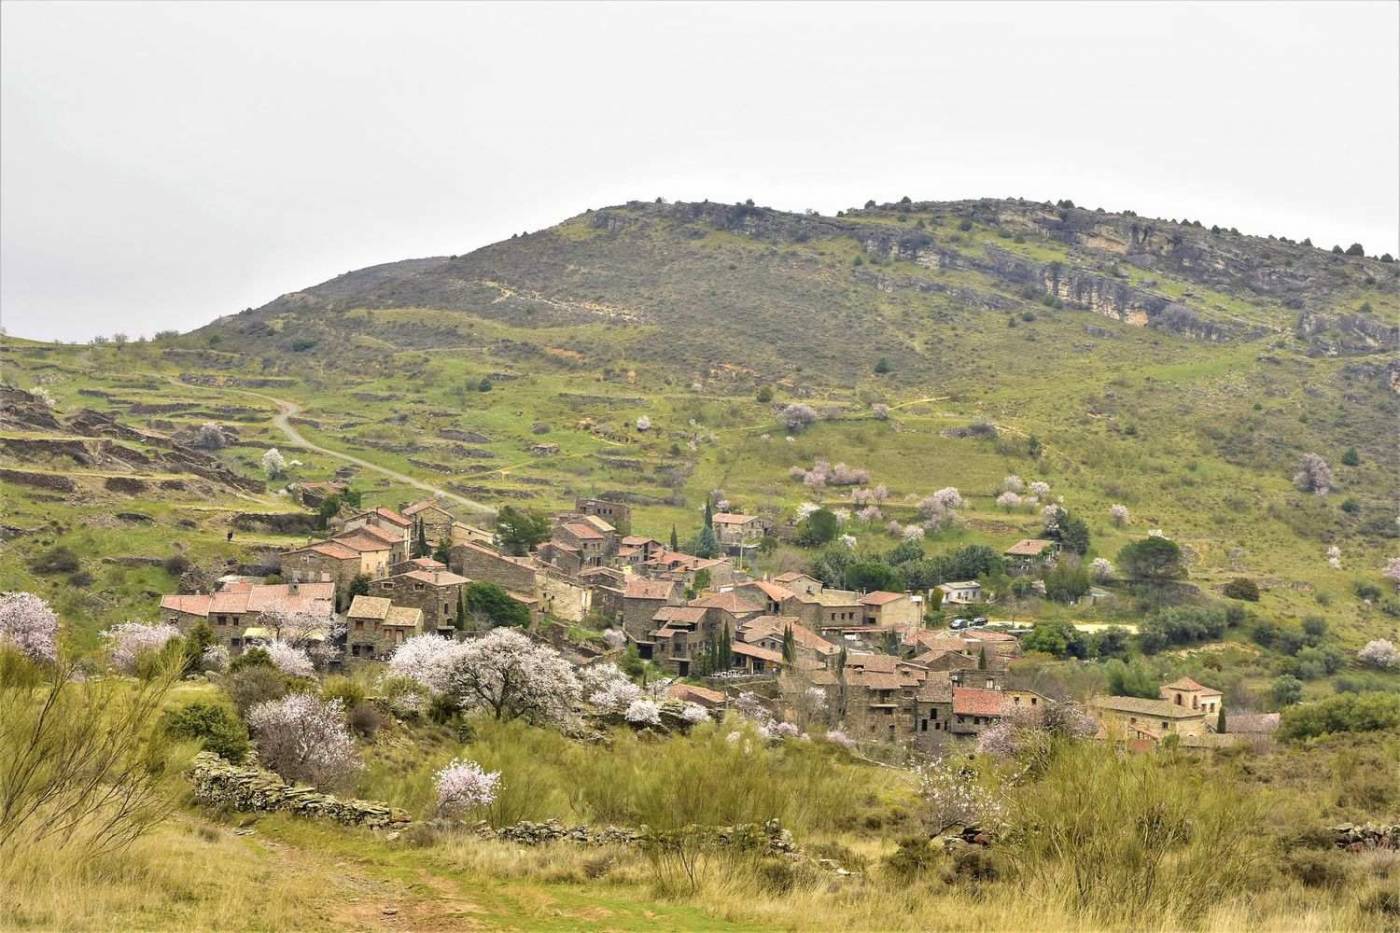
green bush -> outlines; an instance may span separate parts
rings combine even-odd
[[[1310,738],[1330,733],[1349,732],[1368,732],[1392,729],[1400,725],[1400,694],[1384,692],[1367,693],[1346,693],[1292,707],[1284,711],[1280,731],[1284,737],[1292,739]]]
[[[248,732],[243,722],[226,706],[214,703],[196,702],[166,712],[163,717],[163,727],[173,737],[200,740],[206,749],[233,763],[242,762],[250,747]]]
[[[1253,602],[1258,602],[1260,598],[1260,592],[1256,583],[1250,579],[1241,577],[1233,579],[1224,585],[1223,594],[1228,598]]]
[[[257,665],[228,674],[222,681],[223,688],[234,704],[240,715],[246,715],[249,709],[261,702],[281,698],[289,692],[289,680],[282,672],[271,666]]]

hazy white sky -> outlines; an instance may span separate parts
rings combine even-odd
[[[1400,3],[855,4],[507,5],[279,3],[89,4],[6,2],[0,5],[0,322],[12,335],[66,339],[191,327],[360,266],[414,256],[459,253],[594,208],[635,198],[740,200],[827,213],[866,201],[1003,196],[1056,199],[1344,245],[1360,240],[1371,254],[1400,249]]]

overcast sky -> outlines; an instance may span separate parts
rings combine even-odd
[[[64,339],[187,328],[365,265],[416,256],[458,253],[601,206],[636,198],[740,200],[827,213],[873,199],[1023,196],[1236,226],[1243,231],[1400,252],[1400,3],[851,5],[490,5],[330,3],[82,4],[4,2],[0,13],[0,319],[11,335]]]

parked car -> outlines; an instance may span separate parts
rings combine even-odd
[[[975,627],[987,626],[989,619],[985,616],[977,616],[972,621],[972,625]]]
[[[963,618],[955,618],[950,625],[950,629],[955,630],[959,630],[967,628],[972,624],[970,619]]]

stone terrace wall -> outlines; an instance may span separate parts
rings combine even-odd
[[[356,800],[344,800],[309,787],[289,785],[274,773],[255,767],[235,765],[210,752],[201,752],[195,756],[190,773],[196,799],[205,804],[252,812],[288,812],[307,817],[332,820],[341,824],[374,828],[398,827],[411,821],[404,811],[385,804]]]

